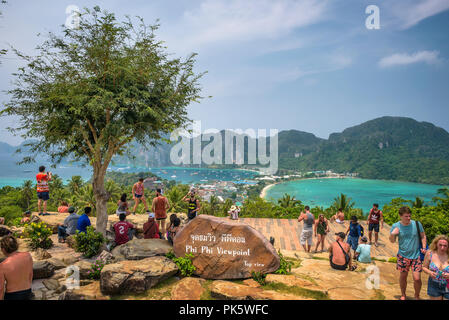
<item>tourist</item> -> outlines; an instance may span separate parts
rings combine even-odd
[[[359,237],[363,235],[362,233],[363,231],[362,226],[358,223],[358,219],[356,216],[352,216],[351,219],[350,224],[346,232],[347,238],[347,242],[355,252],[358,246],[359,241]]]
[[[153,200],[152,205],[152,212],[154,212],[156,221],[159,229],[163,238],[165,237],[166,227],[167,212],[170,207],[168,200],[165,196],[162,195],[162,190],[158,188],[157,190],[156,188],[156,196]]]
[[[311,247],[313,244],[313,228],[315,219],[313,214],[309,212],[311,211],[309,206],[305,206],[304,210],[306,212],[302,212],[298,218],[298,222],[300,222],[304,220],[303,225],[303,227],[300,238],[300,242],[303,247],[305,251],[310,252]]]
[[[92,210],[92,208],[90,207],[85,207],[84,212],[78,219],[77,224],[77,231],[85,233],[88,226],[91,226],[91,223],[89,217],[88,217]]]
[[[174,221],[177,217],[177,216],[174,212],[172,215],[171,213],[169,220],[169,224],[167,228],[166,226],[166,236],[168,240],[168,231],[173,225]]]
[[[124,244],[133,239],[134,233],[135,235],[136,226],[127,221],[126,220],[126,215],[127,214],[123,213],[119,215],[119,219],[120,221],[114,224],[113,228],[115,232],[115,242],[117,246],[120,245]]]
[[[344,224],[344,213],[342,208],[339,208],[337,213],[333,216],[331,217],[330,221],[333,222],[335,221],[336,222],[340,224]]]
[[[130,215],[130,211],[128,209],[127,196],[124,192],[119,200],[117,204],[118,208],[117,207],[116,213],[119,217],[120,215],[121,214]]]
[[[411,211],[409,207],[405,206],[399,209],[400,221],[393,224],[391,228],[389,240],[394,243],[398,237],[399,248],[397,256],[397,268],[400,272],[399,280],[401,292],[401,296],[400,300],[405,300],[406,298],[407,277],[411,267],[413,276],[415,293],[415,299],[419,299],[420,292],[422,284],[421,280],[422,262],[420,259],[420,252],[425,254],[427,241],[422,224],[411,219]]]
[[[23,213],[23,217],[20,222],[20,224],[29,224],[31,221],[31,211],[25,211],[27,212]]]
[[[143,178],[139,178],[138,182],[133,185],[132,190],[133,198],[135,202],[135,204],[132,213],[135,214],[138,206],[141,200],[143,202],[146,212],[149,213],[149,211],[147,203],[144,194],[144,180]]]
[[[36,176],[37,184],[38,208],[39,215],[48,215],[47,210],[47,202],[49,199],[49,190],[48,181],[52,181],[52,173],[50,172],[45,173],[45,166],[40,166],[39,168],[39,172]],[[43,201],[43,212],[41,206],[41,205]]]
[[[58,208],[58,213],[68,213],[69,206],[67,202],[66,201],[62,201],[60,206]]]
[[[15,237],[11,235],[7,235],[0,239],[0,246],[2,253],[7,257],[0,265],[0,300],[29,300],[33,297],[31,287],[33,279],[33,262],[31,254],[28,252],[18,252],[18,243]]]
[[[350,245],[344,241],[346,235],[342,232],[337,232],[339,233],[335,233],[336,237],[336,242],[332,243],[329,249],[329,258],[330,264],[333,269],[340,270],[345,270],[349,267],[351,271],[355,270],[355,266],[352,265],[352,261],[350,253]]]
[[[449,252],[449,238],[444,235],[440,235],[435,237],[430,246],[430,250],[427,251],[423,264],[423,269],[428,275],[429,273],[427,295],[433,300],[442,300],[444,299],[449,300],[449,262],[448,258]]]
[[[5,223],[5,218],[4,217],[0,217],[0,225],[4,225]]]
[[[230,219],[234,220],[238,220],[239,218],[239,216],[240,208],[234,205],[233,204],[228,212],[230,216]]]
[[[356,250],[354,257],[358,261],[364,263],[371,263],[371,254],[370,249],[371,251],[371,245],[367,244],[368,240],[366,236],[362,236],[360,240],[361,241]]]
[[[368,223],[368,229],[369,243],[371,246],[372,242],[372,232],[374,229],[375,236],[375,240],[374,244],[377,248],[378,244],[378,241],[379,225],[381,222],[381,228],[383,228],[383,215],[382,211],[378,209],[378,204],[373,204],[373,208],[370,211],[368,218],[367,225]]]
[[[315,224],[314,229],[315,237],[319,237],[314,252],[317,253],[318,248],[321,243],[321,252],[325,251],[324,247],[325,239],[326,236],[329,231],[329,226],[328,221],[324,216],[324,214],[320,214],[318,219]]]
[[[183,201],[184,201],[189,203],[188,208],[188,220],[189,222],[195,218],[197,216],[200,209],[200,202],[195,196],[195,190],[191,189],[189,193],[185,196],[184,195]]]
[[[154,238],[158,239],[162,237],[159,231],[159,227],[155,220],[155,214],[150,212],[148,220],[143,226],[144,239],[150,239]]]
[[[173,226],[172,225],[168,231],[168,236],[167,240],[169,241],[172,246],[173,244],[173,242],[176,235],[179,231],[180,230],[180,226],[181,220],[178,218],[177,217],[174,221]]]
[[[68,210],[69,215],[64,220],[63,224],[58,226],[58,241],[63,244],[68,236],[76,234],[78,220],[80,216],[74,212],[76,211],[74,207],[70,207]]]

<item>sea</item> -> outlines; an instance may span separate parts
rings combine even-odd
[[[432,197],[437,196],[437,189],[444,187],[440,185],[435,185],[396,181],[363,179],[355,178],[333,178],[329,179],[312,179],[292,181],[277,184],[268,189],[265,198],[270,201],[275,202],[282,197],[286,193],[302,201],[303,204],[311,207],[320,206],[327,208],[331,206],[335,198],[342,193],[351,198],[355,204],[354,208],[361,208],[366,215],[372,207],[373,203],[378,203],[380,208],[387,204],[394,198],[400,197],[407,200],[415,200],[415,197],[420,197],[426,202],[432,205]]]

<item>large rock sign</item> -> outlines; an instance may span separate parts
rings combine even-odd
[[[251,277],[251,271],[266,273],[275,272],[279,268],[280,262],[279,257],[271,243],[259,232],[253,228],[245,224],[221,218],[205,215],[200,215],[186,225],[176,236],[174,240],[174,252],[177,257],[183,256],[187,253],[192,253],[194,256],[193,263],[196,268],[195,274],[206,279],[239,279]]]

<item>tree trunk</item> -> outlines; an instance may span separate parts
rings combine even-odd
[[[107,202],[109,198],[109,194],[106,191],[104,185],[104,181],[106,170],[102,170],[103,166],[99,165],[94,165],[93,180],[93,192],[95,197],[96,203],[96,231],[101,232],[105,237],[108,219],[107,208]]]

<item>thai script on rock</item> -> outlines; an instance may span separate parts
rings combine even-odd
[[[208,234],[194,234],[190,235],[190,236],[192,243],[199,242],[216,242],[217,240],[216,236],[210,233],[206,233]],[[220,238],[221,242],[232,243],[246,243],[246,241],[244,237],[233,236],[232,234],[222,234]]]

